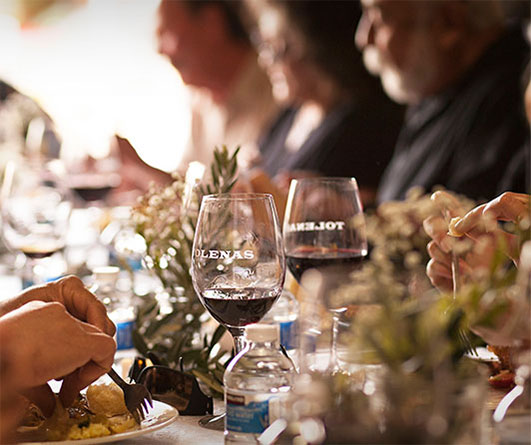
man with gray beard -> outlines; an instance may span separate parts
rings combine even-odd
[[[500,4],[497,0],[430,1],[398,0],[362,0],[363,12],[356,33],[356,44],[364,52],[364,60],[369,71],[380,76],[385,91],[393,100],[410,106],[392,158],[379,187],[378,202],[404,198],[411,187],[420,186],[429,191],[437,184],[475,199],[493,199],[499,192],[502,184],[514,191],[527,192],[525,160],[529,145],[529,127],[524,114],[522,84],[524,71],[529,62],[529,46],[523,36],[523,27],[518,24],[506,24]],[[505,173],[513,160],[523,158],[520,166],[507,178]]]

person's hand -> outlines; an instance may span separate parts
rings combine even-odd
[[[276,207],[280,222],[282,223],[284,213],[287,199],[287,192],[279,188],[266,172],[258,168],[254,168],[248,172],[248,175],[237,183],[235,188],[233,188],[233,192],[237,192],[268,193],[272,195],[275,202]]]
[[[0,317],[11,311],[16,309],[31,301],[39,300],[45,302],[57,302],[62,304],[70,314],[80,320],[95,326],[108,335],[113,336],[116,331],[115,325],[108,317],[104,306],[102,302],[98,300],[96,296],[86,289],[82,282],[78,277],[72,276],[67,276],[56,281],[48,283],[44,285],[31,287],[17,296],[0,304]]]
[[[483,272],[491,263],[497,245],[497,241],[500,237],[504,238],[508,256],[515,259],[517,254],[516,240],[514,236],[498,228],[497,221],[517,221],[529,214],[529,196],[525,195],[507,192],[490,202],[477,207],[466,213],[456,198],[447,192],[437,192],[432,195],[432,200],[441,210],[443,216],[434,216],[425,220],[423,225],[426,232],[432,239],[427,248],[431,259],[427,267],[427,274],[434,286],[446,290],[452,289],[451,255],[452,249],[458,248],[460,243],[473,242],[472,247],[464,256],[459,258],[459,267],[461,274],[465,277]],[[453,236],[448,236],[449,222],[455,217],[459,218],[452,225]]]
[[[10,390],[23,393],[40,406],[45,414],[50,415],[55,405],[55,400],[47,382],[52,379],[64,378],[59,396],[65,406],[69,406],[80,390],[88,385],[110,369],[112,365],[116,346],[114,339],[96,326],[82,321],[72,316],[64,305],[58,302],[31,301],[8,313],[0,318],[0,334],[3,346],[2,354],[7,366],[7,380]]]
[[[427,250],[431,258],[427,266],[427,275],[434,286],[444,290],[452,290],[451,252],[455,242],[448,234],[448,222],[453,218],[461,216],[465,214],[465,210],[457,198],[450,193],[446,192],[435,192],[431,197],[432,201],[441,212],[441,214],[436,216],[431,216],[423,221],[423,227],[426,232],[432,239],[427,246]],[[466,268],[466,264],[461,263],[460,268]]]
[[[531,196],[526,194],[522,194],[510,192],[506,192],[495,199],[485,204],[479,206],[467,213],[464,217],[457,221],[453,229],[456,235],[461,236],[466,235],[472,239],[476,239],[487,232],[492,233],[502,233],[507,243],[507,249],[506,253],[516,262],[519,254],[517,240],[514,235],[501,231],[498,227],[497,221],[510,221],[518,224],[523,218],[530,218],[530,212]]]
[[[117,147],[121,162],[121,183],[116,192],[125,192],[133,190],[139,191],[143,193],[147,191],[152,180],[157,183],[164,184],[171,182],[171,175],[168,173],[153,167],[143,161],[128,139],[115,135],[115,143]]]
[[[273,179],[274,182],[278,188],[287,194],[292,180],[295,179],[311,178],[320,176],[317,173],[305,170],[293,170],[289,171],[285,170],[278,173]]]

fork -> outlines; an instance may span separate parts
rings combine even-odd
[[[121,388],[124,394],[125,405],[137,423],[141,424],[141,421],[145,419],[145,415],[148,411],[148,404],[153,408],[152,398],[151,394],[145,386],[141,384],[129,384],[117,373],[116,373],[112,367],[107,373],[112,380]]]
[[[452,250],[451,259],[452,282],[454,301],[459,290],[460,285],[459,262],[459,257],[455,250]],[[464,348],[466,353],[477,357],[478,354],[470,339],[468,334],[465,329],[461,328],[458,331],[458,336],[461,343]]]

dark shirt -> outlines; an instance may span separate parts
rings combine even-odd
[[[264,137],[259,145],[263,162],[261,166],[269,175],[273,176],[283,171],[302,170],[310,171],[326,176],[355,177],[360,187],[376,189],[384,169],[391,158],[393,149],[402,121],[402,108],[391,103],[384,98],[385,102],[378,100],[372,105],[363,106],[361,102],[345,104],[329,112],[319,126],[311,132],[308,138],[296,152],[290,152],[285,148],[286,140],[298,110],[297,108],[289,108],[283,111],[277,119],[268,134]]]
[[[435,185],[442,185],[448,189],[478,200],[494,198],[499,193],[503,176],[506,182],[520,188],[526,179],[506,176],[510,163],[529,143],[529,128],[525,115],[523,104],[522,77],[529,59],[529,47],[523,37],[521,27],[515,26],[509,28],[483,55],[475,65],[461,78],[460,82],[437,96],[428,98],[418,105],[408,109],[404,126],[400,134],[393,158],[382,180],[378,193],[378,202],[404,199],[408,190],[414,186],[422,186],[428,193]],[[514,169],[513,174],[525,176],[525,169]],[[525,192],[515,188],[514,192]]]

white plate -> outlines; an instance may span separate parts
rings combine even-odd
[[[142,422],[139,429],[129,431],[108,436],[87,439],[43,442],[25,442],[20,445],[89,445],[114,442],[140,436],[156,431],[172,423],[178,416],[178,411],[169,405],[157,401],[153,401],[153,407]]]
[[[477,347],[476,349],[475,347],[476,354],[472,353],[466,353],[465,355],[469,358],[485,362],[499,362],[499,358],[494,353],[490,351],[485,347]]]

